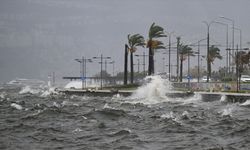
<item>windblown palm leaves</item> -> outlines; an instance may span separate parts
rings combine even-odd
[[[220,54],[220,49],[216,47],[213,45],[209,48],[209,53],[207,58],[208,60],[208,75],[210,79],[211,77],[211,65],[214,61],[216,59],[222,59],[222,56]],[[208,80],[207,81],[208,83]]]
[[[130,82],[132,85],[134,77],[133,61],[133,54],[137,49],[138,46],[144,47],[145,43],[144,37],[139,34],[130,35],[129,33],[128,38],[128,49],[130,53],[130,63],[131,71]]]
[[[250,66],[249,67],[250,63],[249,65],[250,61],[250,52],[247,53],[243,51],[240,51],[236,56],[237,60],[235,61],[238,61],[238,67],[240,75],[240,77],[243,71],[248,69]],[[237,62],[236,63],[237,65]]]
[[[148,75],[150,75],[154,73],[154,51],[158,49],[165,49],[165,47],[164,47],[162,42],[158,40],[156,40],[157,38],[166,37],[167,37],[165,33],[164,34],[164,29],[161,27],[157,25],[156,26],[154,22],[150,27],[148,37],[149,38],[147,42],[147,48],[149,48],[149,62],[148,71]]]
[[[222,56],[220,54],[220,49],[216,47],[213,45],[212,45],[209,50],[209,54],[208,59],[210,63],[213,63],[216,58],[218,59],[222,59]]]
[[[180,82],[182,82],[183,74],[183,63],[186,59],[188,56],[188,55],[190,56],[194,56],[194,51],[193,53],[192,48],[187,45],[180,44],[179,50],[180,64]]]

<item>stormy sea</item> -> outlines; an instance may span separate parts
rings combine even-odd
[[[172,98],[165,96],[166,91],[171,90],[171,84],[164,80],[158,77],[153,77],[150,82],[146,83],[136,90],[132,96],[126,97],[119,95],[115,95],[111,97],[84,96],[68,95],[59,92],[54,88],[46,86],[43,82],[39,82],[33,81],[20,84],[15,82],[0,85],[0,149],[4,150],[7,149],[13,150],[17,149],[32,150],[48,149],[87,150],[131,149],[136,150],[146,149],[153,150],[169,150],[173,149],[184,150],[246,150],[250,149],[250,99],[244,103],[229,103],[223,97],[219,100],[202,101],[200,94],[191,97],[179,98]]]

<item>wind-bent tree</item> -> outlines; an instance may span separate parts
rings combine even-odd
[[[128,69],[127,63],[128,65],[128,46],[129,45],[125,44],[125,51],[124,58],[125,56],[124,61],[124,85],[127,85],[127,78],[128,71],[127,67]]]
[[[133,60],[133,54],[137,49],[138,46],[144,47],[145,43],[144,37],[139,34],[130,35],[129,33],[128,38],[128,46],[130,47],[128,47],[130,54],[130,64],[131,72],[130,79],[130,83],[133,84],[134,76],[134,69],[133,65],[134,67]]]
[[[164,29],[161,27],[157,25],[156,26],[154,22],[150,27],[148,37],[149,38],[147,42],[147,48],[149,48],[149,60],[148,71],[148,75],[154,74],[154,51],[158,49],[165,49],[165,47],[164,47],[162,42],[158,40],[156,40],[157,38],[166,37],[167,37],[165,33],[164,34]]]
[[[238,60],[238,67],[237,67],[239,70],[239,78],[241,78],[241,76],[244,70],[248,70],[250,65],[249,62],[250,64],[250,52],[247,53],[243,51],[241,51],[237,53],[236,58],[238,58],[234,61],[236,61],[236,65]]]
[[[207,82],[209,82],[209,78],[211,78],[211,72],[212,68],[211,70],[211,65],[214,61],[216,58],[221,60],[222,58],[222,56],[220,54],[220,49],[216,47],[213,45],[209,48],[208,58],[207,56],[208,62],[208,73]]]
[[[183,63],[187,58],[189,56],[194,56],[192,49],[192,48],[187,45],[180,44],[179,49],[180,64],[180,80],[178,81],[182,82],[183,74]]]

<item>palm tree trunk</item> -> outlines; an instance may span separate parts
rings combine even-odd
[[[128,46],[129,45],[125,44],[125,53],[124,58],[125,56],[124,61],[124,85],[127,85],[127,81],[128,69]]]
[[[154,74],[154,63],[153,52],[151,47],[149,47],[149,62],[148,71],[148,75],[150,75]]]
[[[130,79],[130,83],[133,84],[134,74],[134,72],[133,65],[134,67],[133,62],[133,52],[131,52],[130,55],[130,64],[131,72]]]

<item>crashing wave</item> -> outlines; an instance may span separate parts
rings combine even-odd
[[[29,86],[24,86],[26,87],[23,87],[19,93],[20,94],[37,94],[41,91],[37,89],[33,89]]]
[[[44,91],[43,92],[41,95],[41,97],[47,97],[53,95],[58,95],[59,94],[56,90],[56,88],[52,87],[50,87],[50,88]]]
[[[243,103],[239,105],[243,106],[250,106],[250,100],[248,100]]]

